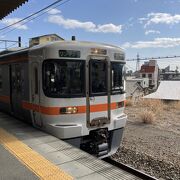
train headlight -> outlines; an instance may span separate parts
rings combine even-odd
[[[63,107],[65,108],[60,108],[60,114],[76,114],[78,112],[78,108],[76,107]]]
[[[106,55],[107,54],[107,50],[105,49],[95,48],[91,48],[91,54],[100,55]]]

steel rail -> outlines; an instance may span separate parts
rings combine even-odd
[[[116,161],[108,157],[106,158],[103,159],[103,160],[108,163],[127,172],[128,172],[142,179],[147,180],[156,180],[158,179],[145,173],[141,171],[131,167],[127,165]]]

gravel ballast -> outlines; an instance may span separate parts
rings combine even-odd
[[[130,107],[126,108],[126,112],[128,115],[128,121],[125,129],[124,134],[123,140],[121,146],[115,155],[111,156],[115,160],[127,164],[135,168],[143,171],[157,178],[167,179],[180,180],[180,111],[173,108],[166,109],[166,108],[156,115],[156,121],[152,124],[146,124],[142,123],[139,115],[142,111],[144,107],[134,106],[136,107]]]

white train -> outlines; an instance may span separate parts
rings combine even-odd
[[[14,116],[23,120],[31,123],[35,126],[88,152],[102,158],[111,155],[116,152],[120,144],[127,117],[124,113],[125,100],[124,81],[123,71],[125,62],[125,56],[123,50],[118,47],[102,44],[86,42],[68,41],[59,41],[37,46],[6,54],[0,56],[0,110],[10,113]]]

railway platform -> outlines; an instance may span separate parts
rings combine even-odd
[[[47,179],[49,180],[54,179],[63,179],[67,180],[71,179],[86,180],[130,180],[141,179],[131,174],[114,166],[96,158],[92,156],[87,153],[76,148],[53,136],[34,128],[31,126],[18,120],[13,117],[6,114],[0,112],[0,180],[13,180],[15,179],[22,180]]]

